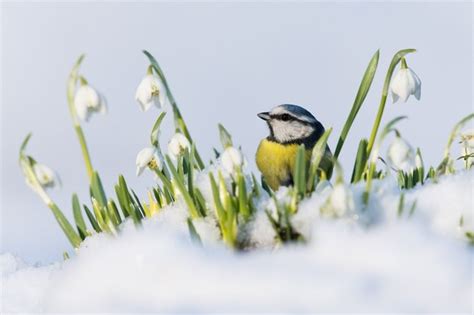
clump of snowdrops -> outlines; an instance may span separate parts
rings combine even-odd
[[[73,224],[68,220],[61,209],[48,194],[48,189],[58,185],[59,179],[55,172],[26,153],[31,134],[27,136],[20,148],[19,161],[27,183],[51,210],[61,228],[74,248],[78,248],[83,240],[95,233],[105,232],[116,236],[124,220],[132,220],[138,228],[144,219],[152,217],[168,205],[180,202],[188,211],[188,226],[191,237],[199,243],[200,237],[193,223],[195,219],[212,217],[220,232],[222,240],[229,247],[237,250],[249,248],[249,241],[239,236],[258,211],[256,207],[257,201],[264,197],[273,201],[274,211],[263,209],[275,232],[277,242],[305,241],[303,237],[292,227],[291,217],[297,213],[299,203],[306,198],[310,198],[322,185],[334,185],[326,203],[319,210],[321,214],[335,217],[354,208],[354,197],[343,177],[338,159],[352,126],[369,91],[378,66],[379,50],[373,55],[362,78],[354,101],[338,140],[334,153],[335,180],[330,184],[331,174],[327,174],[319,168],[332,128],[326,131],[313,148],[311,158],[306,161],[304,144],[300,146],[296,158],[294,173],[294,186],[289,188],[286,195],[282,197],[271,190],[261,177],[246,171],[246,160],[241,151],[234,143],[230,134],[222,125],[218,125],[222,149],[215,151],[215,159],[206,164],[201,157],[160,66],[151,54],[144,50],[149,63],[146,73],[137,88],[136,99],[142,112],[154,107],[161,109],[156,122],[151,128],[150,145],[139,152],[136,159],[137,176],[146,171],[154,172],[157,180],[153,188],[145,193],[146,198],[142,199],[129,187],[125,178],[120,174],[113,189],[105,190],[98,171],[94,168],[82,127],[95,114],[104,114],[108,111],[105,99],[79,72],[84,56],[78,58],[68,78],[67,99],[73,124],[81,149],[89,181],[90,193],[87,204],[81,203],[77,195],[73,193],[71,207],[74,219]],[[367,205],[371,196],[373,180],[383,178],[395,172],[401,191],[436,180],[439,176],[456,172],[450,148],[458,138],[462,146],[462,154],[457,158],[464,161],[464,168],[469,169],[474,163],[474,132],[462,132],[465,125],[474,118],[474,114],[470,114],[458,123],[449,136],[442,162],[436,167],[425,167],[420,149],[414,149],[394,126],[405,116],[396,117],[379,131],[389,92],[394,103],[400,100],[405,102],[412,95],[419,100],[421,95],[421,81],[412,69],[408,67],[406,58],[414,49],[399,50],[394,56],[386,73],[379,106],[369,137],[360,140],[350,180],[351,184],[364,182],[363,205]],[[160,144],[159,133],[162,121],[167,117],[165,109],[170,109],[174,120],[175,134],[168,142],[166,153]],[[206,197],[196,181],[197,176],[206,176],[212,192],[212,197]],[[381,145],[389,134],[394,134],[394,139],[389,147],[386,160],[380,156]],[[465,235],[473,241],[473,234],[469,232]],[[417,204],[413,204],[410,211],[414,211]],[[402,192],[400,204],[404,204]]]

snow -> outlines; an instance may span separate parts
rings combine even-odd
[[[259,211],[246,231],[256,249],[242,253],[234,252],[221,245],[214,217],[193,221],[203,243],[202,247],[191,241],[186,224],[187,212],[183,203],[169,206],[137,229],[128,221],[118,236],[102,234],[88,238],[75,255],[66,261],[44,266],[30,266],[8,253],[0,255],[2,312],[294,312],[472,312],[472,263],[474,248],[468,244],[463,232],[474,230],[473,213],[474,171],[466,171],[441,178],[438,183],[428,183],[405,192],[405,210],[399,215],[400,192],[393,178],[374,182],[374,192],[371,196],[368,207],[364,209],[361,198],[364,185],[349,186],[355,207],[338,218],[320,214],[320,210],[328,201],[334,190],[327,184],[318,188],[318,192],[300,204],[299,212],[292,218],[292,225],[307,239],[307,244],[276,247],[273,230],[263,210],[268,207],[271,212],[272,201],[263,197],[257,203]],[[280,190],[279,199],[285,199],[286,190]],[[416,199],[416,208],[410,216],[409,210]],[[462,215],[463,227],[458,226]]]

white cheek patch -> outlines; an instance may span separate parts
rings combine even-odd
[[[297,121],[287,122],[275,120],[271,122],[275,139],[279,142],[287,142],[309,137],[313,131],[313,129],[310,125],[303,124]]]

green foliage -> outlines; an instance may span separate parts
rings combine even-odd
[[[265,211],[279,243],[305,241],[291,224],[291,219],[298,211],[300,201],[317,191],[318,184],[330,179],[334,165],[337,174],[336,183],[344,182],[338,159],[353,124],[370,90],[378,66],[380,51],[375,52],[366,68],[350,111],[338,139],[333,158],[328,144],[333,128],[326,130],[313,148],[306,148],[303,144],[298,147],[292,175],[294,185],[288,189],[288,200],[279,200],[263,177],[260,182],[255,175],[244,171],[242,166],[229,174],[213,167],[219,164],[211,160],[208,175],[212,196],[207,200],[196,183],[199,173],[207,167],[200,156],[162,70],[155,58],[149,52],[143,51],[150,63],[150,68],[162,81],[172,108],[175,131],[183,134],[192,145],[175,159],[165,156],[162,167],[149,166],[159,180],[147,193],[148,200],[144,201],[128,185],[124,177],[120,174],[114,187],[115,197],[108,198],[99,174],[92,166],[83,131],[77,118],[73,104],[74,95],[77,83],[80,78],[79,69],[84,56],[78,59],[70,74],[67,93],[68,102],[89,178],[90,200],[82,206],[76,193],[72,197],[72,209],[75,226],[70,223],[39,182],[34,170],[35,160],[24,153],[32,134],[26,136],[20,147],[19,162],[27,181],[50,209],[64,233],[74,248],[79,247],[82,241],[94,233],[108,233],[112,235],[119,233],[123,222],[131,219],[138,228],[143,220],[153,216],[166,206],[179,201],[183,201],[189,213],[187,224],[191,239],[201,245],[202,241],[194,225],[194,220],[211,216],[215,217],[224,243],[234,249],[246,248],[245,240],[238,239],[239,233],[244,230],[257,211],[256,206],[262,198],[270,198],[275,206],[275,212]],[[363,201],[368,204],[372,189],[373,179],[383,179],[391,169],[377,169],[380,148],[385,138],[404,117],[398,117],[390,121],[378,135],[378,131],[382,118],[392,75],[400,60],[415,49],[404,49],[394,55],[386,74],[381,100],[369,139],[360,139],[350,183],[365,182]],[[457,123],[448,140],[443,159],[437,168],[424,166],[420,148],[417,152],[418,166],[410,172],[396,170],[399,188],[403,190],[422,185],[427,181],[436,182],[440,175],[455,172],[454,161],[449,154],[451,146],[465,124],[474,118],[474,114],[470,114]],[[158,116],[150,132],[150,141],[162,157],[159,136],[161,127],[166,115],[163,111]],[[416,200],[410,205],[406,205],[405,194],[402,190],[397,213],[401,217],[407,213],[410,217],[416,209]],[[224,150],[234,145],[231,135],[222,124],[218,124],[219,138]],[[474,244],[474,232],[466,232],[466,237]],[[467,153],[459,159],[466,160],[466,167],[471,154]],[[215,159],[220,158],[220,153],[214,148]]]
[[[380,52],[378,49],[371,59],[367,67],[361,82],[352,107],[350,112],[347,118],[338,141],[334,156],[336,160],[338,158],[351,127],[371,87],[377,68],[379,59]]]

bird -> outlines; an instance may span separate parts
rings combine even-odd
[[[257,116],[266,122],[268,126],[270,134],[260,142],[256,153],[256,163],[266,183],[275,191],[281,186],[293,186],[293,170],[299,145],[304,143],[306,151],[306,162],[310,159],[312,150],[319,138],[324,134],[325,130],[322,124],[307,110],[301,106],[290,104],[283,104],[273,108],[271,111],[258,113]],[[328,146],[326,146],[326,151],[321,162],[320,167],[326,174],[329,178],[332,167],[332,154]]]

